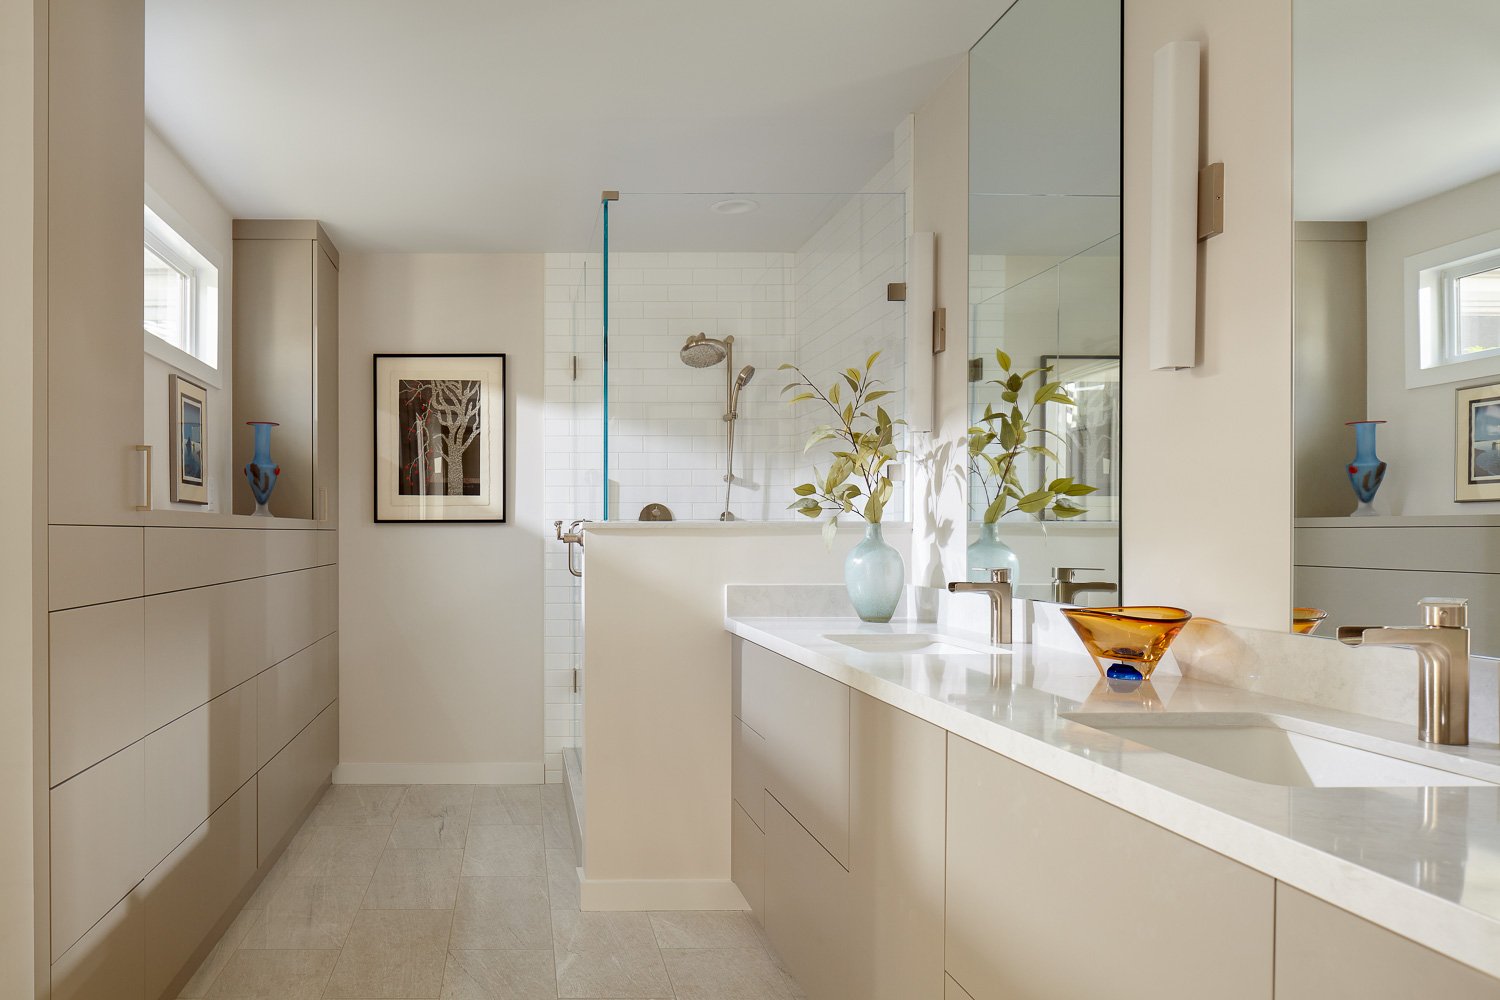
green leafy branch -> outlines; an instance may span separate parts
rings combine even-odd
[[[823,528],[825,542],[831,544],[840,514],[852,513],[871,523],[879,523],[894,489],[888,467],[900,453],[894,443],[894,428],[906,422],[894,419],[875,402],[893,393],[872,373],[881,352],[871,353],[863,369],[849,367],[824,391],[794,364],[782,364],[779,370],[796,372],[797,379],[783,387],[782,394],[797,390],[788,402],[793,405],[808,401],[821,401],[832,413],[835,421],[815,427],[804,448],[804,454],[825,441],[836,441],[827,473],[822,473],[814,466],[812,480],[794,487],[797,498],[788,507],[814,520],[828,512],[832,515]]]
[[[1077,405],[1060,382],[1051,380],[1052,365],[1019,372],[1013,370],[1010,356],[1000,349],[995,353],[1002,377],[985,383],[1001,388],[1001,400],[1009,407],[998,412],[988,403],[979,422],[968,430],[969,465],[984,492],[986,504],[983,522],[993,523],[1015,510],[1037,517],[1050,509],[1059,518],[1077,517],[1087,510],[1074,499],[1096,492],[1096,488],[1063,476],[1052,480],[1042,489],[1026,491],[1019,474],[1022,456],[1037,456],[1058,462],[1057,456],[1046,444],[1049,438],[1065,440],[1059,433],[1032,423],[1037,410],[1049,403],[1073,408]],[[1030,393],[1024,408],[1021,402],[1027,383],[1036,377],[1042,383]]]

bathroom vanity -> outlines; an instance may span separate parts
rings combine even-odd
[[[1413,727],[1225,686],[1170,663],[1136,690],[1113,690],[1043,608],[1035,629],[1045,643],[992,647],[979,634],[933,624],[863,625],[853,618],[757,617],[732,597],[725,627],[733,636],[733,877],[787,967],[813,998],[1203,997],[1500,997],[1500,750],[1488,743],[1453,752],[1419,744]],[[1474,702],[1476,714],[1495,712],[1490,698]],[[1324,654],[1333,644],[1299,641]]]

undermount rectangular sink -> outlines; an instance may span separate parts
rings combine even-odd
[[[1299,730],[1299,720],[1253,714],[1165,713],[1157,714],[1066,713],[1064,718],[1151,748],[1257,782],[1292,787],[1359,787],[1488,786],[1488,782],[1378,751],[1354,746]],[[1411,749],[1389,743],[1392,754]],[[1372,737],[1360,737],[1361,742],[1387,743]]]
[[[924,633],[851,633],[847,634],[828,634],[823,638],[864,653],[874,653],[892,655],[993,655],[1005,651],[989,647],[973,646],[947,636]]]

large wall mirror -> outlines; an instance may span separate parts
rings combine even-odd
[[[1500,657],[1500,623],[1490,611],[1500,603],[1500,80],[1495,71],[1500,44],[1500,5],[1491,0],[1293,0],[1294,117],[1295,545],[1294,602],[1305,609],[1303,627],[1331,637],[1338,625],[1420,622],[1416,601],[1427,595],[1468,598],[1475,653]]]
[[[1117,0],[1016,0],[970,52],[969,349],[971,447],[968,575],[984,580],[993,568],[1009,568],[1021,596],[1103,605],[1118,603],[1120,484],[1121,3]]]

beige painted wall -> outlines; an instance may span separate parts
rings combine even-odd
[[[1175,604],[1240,626],[1286,628],[1291,604],[1292,421],[1290,0],[1136,0],[1125,7],[1124,211],[1123,597],[1126,602]],[[1155,372],[1147,369],[1147,341],[1152,55],[1162,44],[1181,38],[1205,42],[1201,161],[1226,163],[1225,232],[1200,247],[1200,365],[1184,372]]]
[[[41,609],[34,604],[34,583],[45,587],[45,576],[32,579],[45,560],[37,543],[38,497],[33,494],[46,479],[44,471],[0,493],[0,563],[11,569],[0,577],[0,995],[20,998],[34,995],[37,977],[33,823],[35,815],[34,631]],[[41,425],[34,419],[33,364],[37,318],[37,283],[46,281],[34,268],[37,233],[37,158],[46,136],[38,133],[36,41],[45,34],[33,0],[0,1],[0,153],[0,356],[6,357],[7,391],[0,395],[0,424],[20,431],[12,446],[23,449],[25,468],[46,460],[42,453],[31,456],[33,443],[27,431]]]
[[[1295,376],[1294,381],[1295,512],[1298,517],[1348,515],[1357,503],[1347,476],[1346,464],[1354,453],[1354,435],[1344,422],[1366,419],[1366,297],[1365,224],[1300,222],[1295,226],[1294,297]]]
[[[913,230],[935,233],[935,307],[946,308],[949,349],[935,358],[935,428],[928,455],[913,462],[918,478],[914,495],[927,498],[914,513],[913,559],[909,579],[915,584],[934,587],[966,577],[967,496],[965,440],[968,424],[967,346],[968,342],[968,182],[969,61],[967,55],[915,117],[914,148]]]
[[[1368,395],[1370,416],[1390,421],[1379,432],[1378,452],[1390,467],[1375,504],[1380,513],[1405,516],[1492,513],[1500,511],[1500,503],[1455,503],[1454,498],[1454,456],[1455,390],[1461,386],[1494,382],[1494,378],[1469,379],[1463,382],[1409,389],[1405,385],[1405,353],[1404,258],[1500,228],[1500,175],[1495,175],[1371,219],[1368,231]]]
[[[863,536],[856,523],[845,524],[831,553],[821,544],[818,525],[777,522],[727,525],[683,522],[649,528],[631,523],[589,526],[586,533],[584,591],[584,770],[587,795],[584,837],[584,908],[623,909],[725,908],[744,905],[730,878],[730,779],[731,702],[730,635],[723,629],[725,584],[838,583],[847,550]],[[906,526],[886,525],[885,539],[905,553],[909,538]]]
[[[541,255],[343,255],[340,275],[341,764],[337,781],[540,781],[542,776],[543,679],[542,518],[543,269]],[[373,524],[372,353],[507,353],[509,489],[507,524]]]

